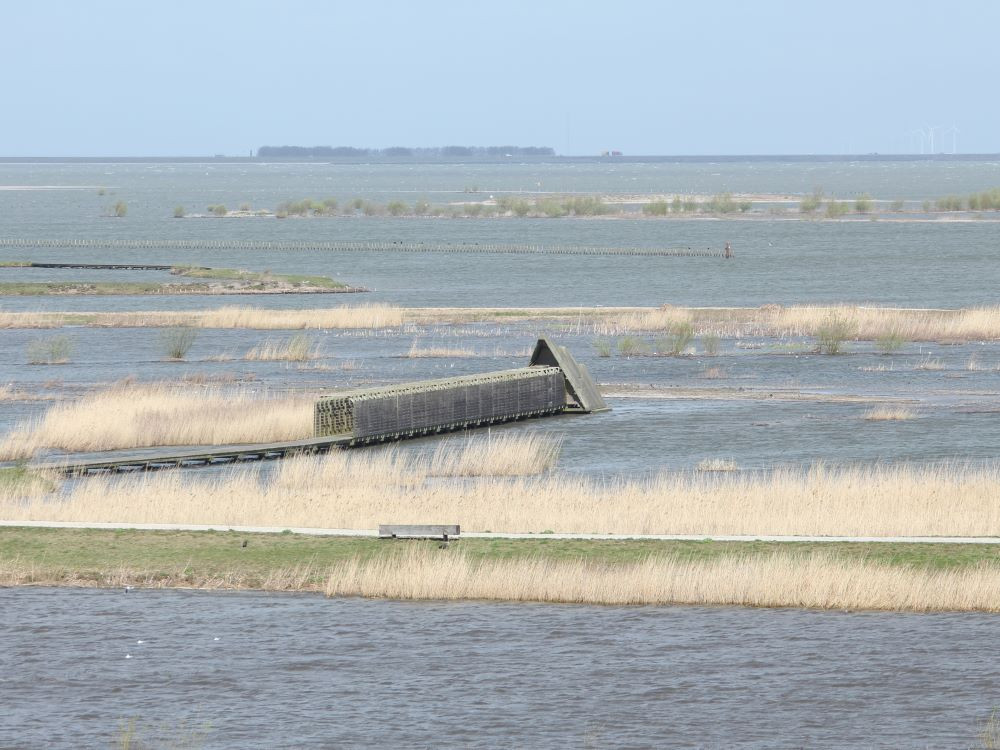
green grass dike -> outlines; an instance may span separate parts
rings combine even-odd
[[[0,296],[63,296],[86,295],[96,296],[119,295],[164,295],[287,294],[354,292],[367,291],[324,276],[273,273],[269,271],[251,271],[236,269],[177,266],[170,269],[170,274],[180,279],[176,281],[87,281],[83,280],[32,282],[0,282]],[[26,261],[9,261],[2,265],[7,268],[30,268],[32,264]]]
[[[439,551],[438,541],[381,540],[369,537],[326,537],[292,533],[252,534],[237,532],[113,530],[1,527],[0,532],[0,585],[67,585],[86,586],[145,585],[149,586],[321,591],[328,580],[330,569],[341,563],[390,559],[417,550]],[[583,562],[613,566],[633,564],[653,558],[669,558],[681,561],[706,562],[727,558],[751,559],[783,554],[809,556],[819,552],[840,559],[927,571],[960,571],[1000,565],[1000,545],[892,543],[807,543],[548,539],[541,535],[536,539],[461,539],[451,542],[440,554],[459,552],[471,561],[536,560]],[[10,474],[0,481],[25,481],[25,476]]]

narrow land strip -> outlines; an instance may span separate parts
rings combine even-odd
[[[158,588],[245,589],[326,593],[330,596],[362,596],[407,599],[470,599],[608,604],[715,604],[748,606],[925,611],[997,611],[1000,607],[1000,546],[963,544],[777,544],[764,542],[526,539],[463,539],[445,546],[433,541],[380,540],[360,537],[322,537],[304,534],[29,528],[0,528],[0,586],[45,585]]]
[[[945,544],[1000,545],[1000,537],[914,536],[886,536],[882,537],[797,535],[627,534],[534,533],[462,532],[460,539],[534,540],[629,541],[701,542],[797,544]],[[269,526],[233,526],[209,524],[182,524],[99,522],[15,521],[0,520],[0,528],[88,529],[99,530],[218,532],[245,534],[293,534],[326,537],[378,538],[377,529],[345,529]]]

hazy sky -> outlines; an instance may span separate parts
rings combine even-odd
[[[257,2],[52,1],[5,3],[0,16],[0,155],[243,155],[261,145],[550,145],[560,153],[589,154],[615,148],[631,154],[920,152],[919,127],[936,126],[935,151],[952,151],[952,125],[959,152],[1000,152],[1000,98],[996,91],[997,44],[1000,39],[1000,3],[990,0],[957,2],[768,2],[520,2]]]

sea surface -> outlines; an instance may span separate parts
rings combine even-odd
[[[994,615],[861,613],[690,607],[625,607],[327,599],[317,595],[24,588],[0,590],[0,748],[114,747],[131,721],[132,738],[159,747],[252,748],[454,747],[519,748],[968,748],[977,746],[977,731],[1000,701],[1000,670],[994,655],[1000,622]]]
[[[25,588],[0,590],[0,748],[110,746],[127,733],[155,747],[776,747],[969,748],[1000,699],[995,649],[1000,623],[994,615],[817,612],[687,607],[632,608],[480,603],[410,603],[293,595]],[[945,308],[1000,304],[1000,222],[805,221],[795,217],[794,199],[821,187],[829,195],[919,202],[1000,186],[1000,164],[990,162],[726,163],[714,164],[0,164],[0,200],[0,238],[207,241],[203,249],[5,248],[0,240],[0,261],[185,264],[327,275],[374,290],[368,294],[207,297],[0,297],[0,311],[206,309],[230,304],[301,309],[372,301],[404,306],[756,305],[842,302]],[[547,432],[563,439],[559,470],[605,477],[694,469],[701,460],[724,458],[749,471],[827,463],[993,464],[1000,439],[1000,344],[951,341],[906,344],[898,354],[882,355],[871,342],[850,343],[842,357],[815,355],[811,339],[727,339],[712,356],[699,340],[685,357],[624,356],[615,337],[585,325],[514,323],[410,327],[380,331],[313,331],[316,359],[306,363],[247,361],[250,347],[291,338],[284,331],[200,330],[186,362],[164,362],[162,334],[150,329],[0,330],[0,382],[33,397],[0,402],[0,435],[59,403],[120,380],[219,382],[261,393],[308,392],[479,372],[523,365],[537,336],[545,334],[568,346],[609,393],[610,413],[530,421],[497,429]],[[433,219],[429,218],[173,219],[174,206],[201,213],[211,203],[272,209],[281,201],[314,198],[457,202],[510,193],[716,193],[726,191],[791,195],[789,219]],[[712,248],[731,242],[736,258],[539,255],[300,250],[269,252],[207,249],[215,240],[352,241]],[[166,273],[0,269],[0,281],[167,279]],[[29,347],[53,336],[68,336],[72,353],[66,365],[29,365]],[[868,422],[866,412],[882,401],[905,406],[914,416],[901,422]],[[416,360],[406,355],[413,346],[464,349],[464,355]],[[430,451],[436,439],[407,442],[400,451]],[[126,218],[105,216],[118,199],[129,204]]]

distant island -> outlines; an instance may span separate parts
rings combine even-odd
[[[484,156],[488,157],[523,156],[555,156],[555,150],[550,147],[504,145],[500,146],[449,146],[426,148],[414,148],[398,146],[381,149],[361,148],[346,146],[268,146],[264,145],[257,149],[257,157],[296,158],[333,158],[383,156],[390,157],[465,157]]]

